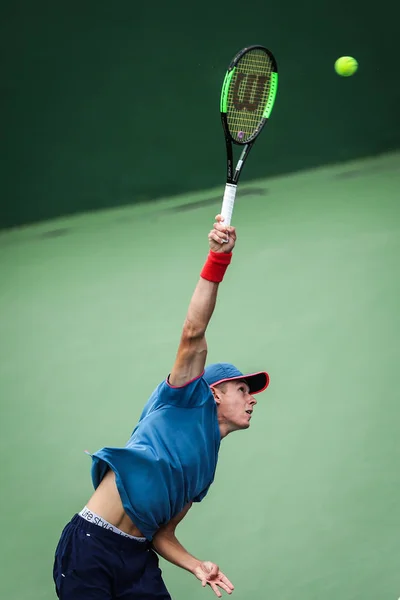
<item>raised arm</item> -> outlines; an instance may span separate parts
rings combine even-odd
[[[175,362],[169,378],[169,383],[173,386],[180,387],[202,374],[206,362],[207,348],[205,333],[215,307],[219,284],[222,280],[226,269],[230,262],[236,239],[236,232],[234,227],[224,227],[222,217],[218,214],[213,228],[208,235],[210,252],[190,302],[182,333],[180,342]]]

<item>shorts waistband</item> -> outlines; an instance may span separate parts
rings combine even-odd
[[[71,525],[82,530],[89,536],[94,535],[92,536],[106,540],[115,547],[139,553],[147,550],[151,547],[151,543],[148,540],[144,541],[140,541],[136,539],[124,536],[105,528],[101,527],[94,523],[89,522],[78,514],[75,514],[71,520]]]
[[[130,535],[124,532],[116,527],[96,513],[90,510],[85,506],[78,514],[87,521],[95,524],[100,527],[107,529],[122,536],[142,542],[143,542],[147,539],[144,537],[138,537]]]

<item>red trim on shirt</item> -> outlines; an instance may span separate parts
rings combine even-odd
[[[203,369],[203,371],[200,375],[195,377],[189,381],[187,382],[182,386],[173,386],[173,385],[169,383],[169,374],[168,377],[166,378],[166,382],[168,386],[172,389],[181,389],[185,387],[191,383],[199,379],[203,376],[205,371]]]

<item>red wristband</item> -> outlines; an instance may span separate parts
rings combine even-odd
[[[218,283],[222,282],[226,271],[231,261],[232,253],[214,252],[210,250],[209,254],[201,272],[200,276],[206,280]]]

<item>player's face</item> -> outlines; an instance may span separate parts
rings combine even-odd
[[[244,381],[239,380],[227,382],[223,392],[219,394],[219,399],[216,398],[218,406],[218,418],[220,423],[224,423],[230,431],[245,429],[249,427],[253,412],[254,407],[257,402],[253,396],[249,392],[249,385]]]

